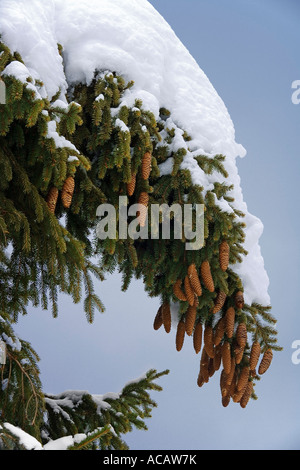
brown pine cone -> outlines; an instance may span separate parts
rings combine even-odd
[[[149,196],[147,192],[141,192],[141,193],[138,200],[138,205],[139,203],[142,207],[140,208],[139,215],[139,223],[142,228],[143,226],[144,228],[147,215],[149,199]]]
[[[200,373],[200,371],[197,378],[197,385],[200,387],[202,387],[205,382],[205,381],[203,377]]]
[[[250,355],[250,370],[253,371],[255,370],[260,356],[261,350],[260,344],[258,341],[254,341],[252,345]]]
[[[191,285],[195,293],[198,297],[202,295],[202,289],[201,284],[197,271],[195,264],[191,264],[188,268],[188,274],[190,282]]]
[[[52,187],[49,191],[46,200],[47,204],[50,211],[50,212],[54,214],[58,198],[59,191],[58,190],[56,187]]]
[[[236,339],[239,346],[243,348],[246,346],[247,340],[247,331],[245,323],[244,324],[243,322],[238,325],[236,333]]]
[[[200,268],[201,276],[202,279],[205,286],[210,292],[214,292],[215,287],[214,286],[214,282],[211,273],[210,265],[208,261],[206,260],[204,261],[203,261]]]
[[[245,408],[247,405],[251,396],[253,389],[253,382],[251,381],[250,380],[247,384],[246,388],[240,400],[240,406],[243,408]]]
[[[227,375],[230,373],[231,367],[231,350],[230,343],[226,341],[225,341],[222,346],[222,362],[224,370]]]
[[[188,302],[190,306],[193,306],[195,301],[195,295],[189,280],[189,278],[187,274],[184,279],[184,284],[185,292],[187,299]]]
[[[209,380],[208,363],[209,365],[209,357],[205,349],[203,347],[200,362],[200,374],[203,378],[203,379],[206,384]]]
[[[212,377],[214,375],[215,371],[214,365],[213,358],[209,358],[208,369],[209,377]]]
[[[239,291],[235,294],[235,304],[238,309],[242,309],[244,306],[244,299],[243,292]]]
[[[128,196],[132,196],[134,193],[136,185],[136,174],[133,173],[131,177],[131,179],[129,183],[127,183],[127,192]]]
[[[146,180],[148,179],[150,175],[151,169],[152,156],[150,152],[146,152],[143,157],[142,160],[142,177],[145,181]]]
[[[197,355],[200,351],[202,346],[202,334],[203,328],[201,323],[199,322],[198,322],[195,327],[193,335],[193,343],[194,349]]]
[[[222,358],[222,348],[221,344],[218,344],[215,348],[215,352],[213,360],[214,362],[214,367],[215,371],[219,370],[220,366],[221,366]]]
[[[243,389],[248,382],[250,370],[248,366],[244,366],[240,372],[237,383],[237,390],[240,391]]]
[[[235,318],[235,311],[233,307],[229,307],[226,312],[225,316],[226,334],[228,338],[232,338],[234,332]]]
[[[230,386],[232,382],[236,369],[236,363],[234,355],[231,359],[231,366],[229,374],[227,375],[226,382],[227,385]]]
[[[236,363],[236,364],[240,364],[241,361],[243,357],[244,352],[244,348],[239,346],[238,344],[235,344],[233,349],[235,357]]]
[[[222,340],[224,336],[225,330],[225,317],[221,317],[218,321],[215,327],[214,340],[214,344],[217,346]]]
[[[182,349],[184,341],[185,333],[185,324],[183,320],[180,320],[178,323],[177,327],[176,336],[176,350],[179,351]]]
[[[210,358],[213,358],[215,353],[214,349],[213,334],[213,329],[210,325],[206,325],[205,329],[204,330],[204,348]]]
[[[224,369],[222,369],[220,376],[220,385],[221,395],[222,397],[226,397],[227,396],[229,392],[229,388],[226,382],[227,376],[227,375]]]
[[[162,313],[162,306],[160,306],[155,317],[153,325],[154,330],[158,330],[162,325],[163,324]]]
[[[182,283],[181,279],[178,279],[173,286],[173,290],[174,294],[178,299],[183,301],[187,301],[187,299],[186,294],[182,291],[181,287]]]
[[[219,249],[219,263],[222,271],[226,271],[228,267],[229,261],[229,257],[230,249],[228,243],[225,241],[224,241],[220,244]]]
[[[171,315],[170,304],[166,302],[162,304],[162,316],[164,328],[167,333],[169,333],[171,329]]]
[[[227,407],[229,405],[231,397],[230,398],[230,394],[225,395],[227,396],[222,397],[222,403],[223,407]]]
[[[75,186],[75,181],[73,177],[69,176],[65,181],[62,190],[61,194],[61,198],[63,205],[65,208],[69,208],[71,204]]]
[[[236,403],[240,402],[241,399],[246,389],[247,385],[247,382],[242,389],[239,391],[236,386],[234,392],[232,395],[233,401]]]
[[[226,296],[225,292],[221,291],[219,291],[215,300],[213,310],[212,308],[212,313],[214,314],[220,311],[224,304],[226,299]]]
[[[272,349],[268,348],[264,353],[258,369],[258,374],[261,375],[265,373],[268,369],[269,368],[273,358],[273,354]]]
[[[191,336],[192,335],[195,323],[197,311],[196,307],[190,305],[187,310],[185,320],[185,326],[187,335]]]

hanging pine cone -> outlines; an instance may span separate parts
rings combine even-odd
[[[215,352],[213,360],[214,362],[214,367],[215,371],[219,370],[220,366],[221,366],[222,358],[222,348],[221,344],[218,344],[215,348]]]
[[[208,369],[208,373],[210,378],[214,375],[215,371],[214,365],[213,358],[209,358]]]
[[[215,327],[214,340],[214,344],[217,346],[222,340],[224,336],[226,323],[225,317],[221,317],[218,321]]]
[[[220,376],[220,389],[222,398],[227,396],[229,391],[229,388],[226,382],[227,375],[224,369],[222,369]]]
[[[210,292],[214,292],[215,287],[214,286],[214,282],[211,273],[210,265],[208,261],[206,260],[202,262],[200,269],[201,273],[201,277],[205,286]]]
[[[231,350],[230,343],[226,341],[225,341],[222,346],[222,362],[224,370],[227,375],[230,373],[231,367]]]
[[[258,363],[259,357],[260,357],[261,349],[260,345],[258,341],[254,341],[252,345],[250,355],[250,359],[249,363],[251,371],[253,371],[255,370]]]
[[[186,294],[182,291],[181,287],[182,283],[181,279],[178,279],[173,286],[173,290],[174,294],[178,299],[183,301],[187,301],[187,299]]]
[[[181,319],[178,323],[177,327],[176,336],[176,350],[180,352],[183,346],[185,334],[185,322],[182,320]]]
[[[241,361],[243,357],[244,351],[244,347],[239,346],[237,343],[235,344],[233,349],[235,357],[236,363],[236,364],[240,364]]]
[[[248,382],[250,370],[248,366],[244,366],[242,369],[238,378],[237,385],[237,390],[240,391],[243,389]]]
[[[244,394],[247,387],[247,382],[242,389],[239,391],[236,386],[235,389],[232,395],[233,400],[235,403],[239,403],[241,399]]]
[[[261,361],[259,367],[258,371],[259,375],[261,375],[265,373],[268,369],[269,368],[273,358],[273,354],[272,349],[268,348],[264,353]]]
[[[222,397],[222,403],[223,407],[227,407],[229,405],[230,401],[230,396],[228,393],[226,396]]]
[[[214,314],[220,311],[224,304],[227,296],[226,296],[225,292],[221,291],[219,291],[215,300],[214,306],[212,310],[213,315]]]
[[[246,346],[247,340],[247,331],[245,323],[240,323],[237,328],[236,335],[236,339],[239,346],[243,348]]]
[[[166,302],[162,304],[162,316],[164,328],[167,333],[169,333],[171,329],[171,315],[170,304]]]
[[[243,292],[239,291],[235,294],[235,304],[238,309],[242,309],[244,306],[244,299]]]
[[[230,249],[228,243],[225,241],[224,241],[220,244],[219,249],[219,259],[220,269],[221,267],[222,271],[226,271],[228,267],[229,261],[229,257]]]
[[[142,228],[143,226],[144,228],[147,215],[149,199],[149,196],[147,192],[141,192],[141,193],[138,200],[138,204],[142,205],[141,206],[139,213],[139,223]]]
[[[209,380],[208,366],[209,360],[209,356],[208,356],[206,351],[203,347],[200,362],[200,374],[203,378],[203,379],[206,384]]]
[[[162,306],[160,306],[155,317],[153,325],[154,330],[158,330],[162,325],[163,324],[162,313]]]
[[[253,389],[253,382],[251,381],[249,381],[243,394],[240,400],[240,406],[243,408],[245,408],[247,405],[251,396]]]
[[[187,335],[191,336],[192,335],[196,319],[197,309],[195,306],[192,306],[190,305],[187,310],[185,320],[185,328]]]
[[[236,363],[235,358],[233,355],[231,358],[231,366],[229,374],[226,377],[226,383],[229,387],[231,385],[236,369]]]
[[[143,180],[147,180],[149,178],[151,170],[151,166],[152,156],[150,152],[146,152],[143,157],[142,160],[142,176]]]
[[[228,338],[232,338],[234,332],[235,318],[235,311],[233,307],[229,307],[226,312],[225,317],[226,330],[226,334]]]
[[[193,335],[193,346],[196,353],[197,355],[200,351],[202,346],[202,334],[203,328],[201,323],[199,322],[198,322],[195,327]]]
[[[75,186],[75,181],[73,177],[69,176],[65,181],[62,190],[61,194],[61,198],[63,205],[65,208],[69,208],[71,204]]]
[[[199,373],[197,379],[197,385],[200,387],[202,387],[205,382],[204,378],[203,377],[199,371]]]
[[[50,211],[50,212],[54,214],[58,198],[59,191],[58,190],[56,187],[52,187],[49,191],[46,200],[47,204]]]
[[[188,274],[190,282],[191,285],[196,295],[200,297],[202,294],[202,289],[201,284],[197,271],[195,264],[191,264],[188,268]]]
[[[210,358],[213,358],[215,353],[214,349],[213,334],[213,329],[210,325],[206,325],[205,329],[204,330],[204,347],[207,353]]]
[[[127,183],[127,192],[128,196],[132,196],[134,193],[136,185],[136,174],[133,173],[131,177],[131,179],[129,183]]]
[[[189,278],[187,274],[184,279],[184,284],[185,292],[187,299],[188,302],[190,306],[193,306],[195,301],[195,295],[189,280]]]

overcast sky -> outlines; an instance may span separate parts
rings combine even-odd
[[[160,381],[164,391],[152,395],[158,404],[151,419],[146,422],[150,430],[130,433],[123,438],[134,449],[300,449],[300,365],[292,363],[292,342],[300,340],[299,285],[299,235],[300,115],[300,106],[292,103],[292,82],[300,79],[299,47],[300,43],[300,3],[296,0],[226,0],[151,0],[152,4],[165,19],[208,77],[227,107],[236,129],[236,140],[246,148],[247,156],[237,161],[244,195],[249,211],[263,220],[264,230],[260,243],[270,281],[270,293],[274,315],[278,320],[279,343],[285,350],[275,354],[272,366],[256,387],[259,400],[250,402],[245,410],[233,403],[226,408],[222,408],[219,387],[219,373],[200,389],[196,383],[200,359],[193,351],[191,342],[187,342],[180,354],[175,351],[175,330],[168,335],[162,329],[154,333],[152,326],[159,300],[147,298],[141,282],[134,282],[126,293],[120,293],[120,278],[115,274],[99,286],[99,294],[106,307],[106,313],[97,317],[93,325],[88,325],[80,305],[75,306],[65,297],[61,297],[59,318],[53,320],[50,312],[32,310],[28,316],[18,321],[17,330],[22,338],[30,341],[41,357],[40,367],[45,391],[56,393],[69,389],[83,389],[93,393],[118,392],[128,380],[139,376],[152,367],[160,371],[168,368],[172,372]]]

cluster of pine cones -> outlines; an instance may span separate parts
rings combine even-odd
[[[65,208],[69,208],[72,202],[73,195],[75,187],[75,181],[73,177],[69,175],[65,181],[61,193],[61,197],[62,203]],[[50,212],[54,214],[56,207],[59,195],[59,191],[57,187],[53,186],[50,189],[47,195],[46,201]]]
[[[258,375],[264,374],[270,366],[273,355],[271,348],[265,350],[259,363],[262,351],[259,341],[254,341],[250,349],[247,342],[248,338],[246,324],[240,321],[236,311],[242,309],[244,305],[243,292],[239,291],[234,294],[234,306],[229,306],[213,327],[211,322],[204,324],[197,320],[198,297],[202,296],[202,285],[212,293],[215,289],[209,262],[205,260],[200,267],[200,278],[194,264],[190,265],[184,281],[184,290],[181,280],[176,281],[173,287],[174,294],[179,300],[188,301],[189,305],[185,315],[181,318],[177,325],[176,338],[176,348],[178,352],[182,349],[186,335],[193,337],[193,346],[197,355],[202,350],[200,362],[200,368],[197,381],[199,387],[208,382],[211,376],[222,367],[220,378],[220,384],[222,404],[225,408],[232,401],[240,404],[241,408],[245,408],[253,392],[253,378],[258,377],[256,370],[258,365]],[[166,332],[169,333],[171,329],[171,311],[170,304],[166,302],[160,306],[155,318],[153,326],[156,331],[163,325]],[[229,244],[224,240],[219,246],[219,262],[222,270],[226,272],[229,262]],[[215,300],[214,306],[211,310],[212,315],[221,311],[226,299],[225,293],[219,291]]]

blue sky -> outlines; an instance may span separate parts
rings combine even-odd
[[[158,300],[147,298],[141,282],[134,282],[127,293],[120,293],[120,279],[114,274],[100,288],[100,295],[107,309],[106,313],[97,317],[93,325],[87,325],[81,306],[73,306],[69,299],[62,297],[59,317],[53,320],[49,312],[34,310],[17,324],[21,337],[30,341],[41,357],[40,367],[45,391],[56,393],[69,389],[83,389],[93,393],[118,392],[129,379],[137,377],[152,367],[160,370],[170,368],[170,375],[160,379],[165,391],[152,394],[158,405],[148,423],[149,430],[134,432],[124,437],[132,449],[300,449],[300,366],[292,363],[292,343],[300,338],[300,324],[298,292],[300,284],[299,267],[300,256],[299,241],[298,193],[300,169],[300,106],[292,103],[292,82],[300,79],[299,47],[300,41],[300,3],[296,0],[225,0],[151,0],[150,2],[165,19],[208,77],[226,105],[235,126],[236,140],[246,148],[247,156],[238,160],[238,165],[244,197],[250,211],[264,222],[264,231],[260,243],[270,281],[270,293],[274,314],[278,320],[278,340],[284,351],[276,354],[271,368],[256,387],[258,399],[243,410],[235,403],[223,409],[220,399],[218,376],[200,389],[196,385],[199,361],[188,344],[179,354],[175,351],[174,335],[167,335],[162,331],[154,332],[152,328],[153,319],[158,306]]]

